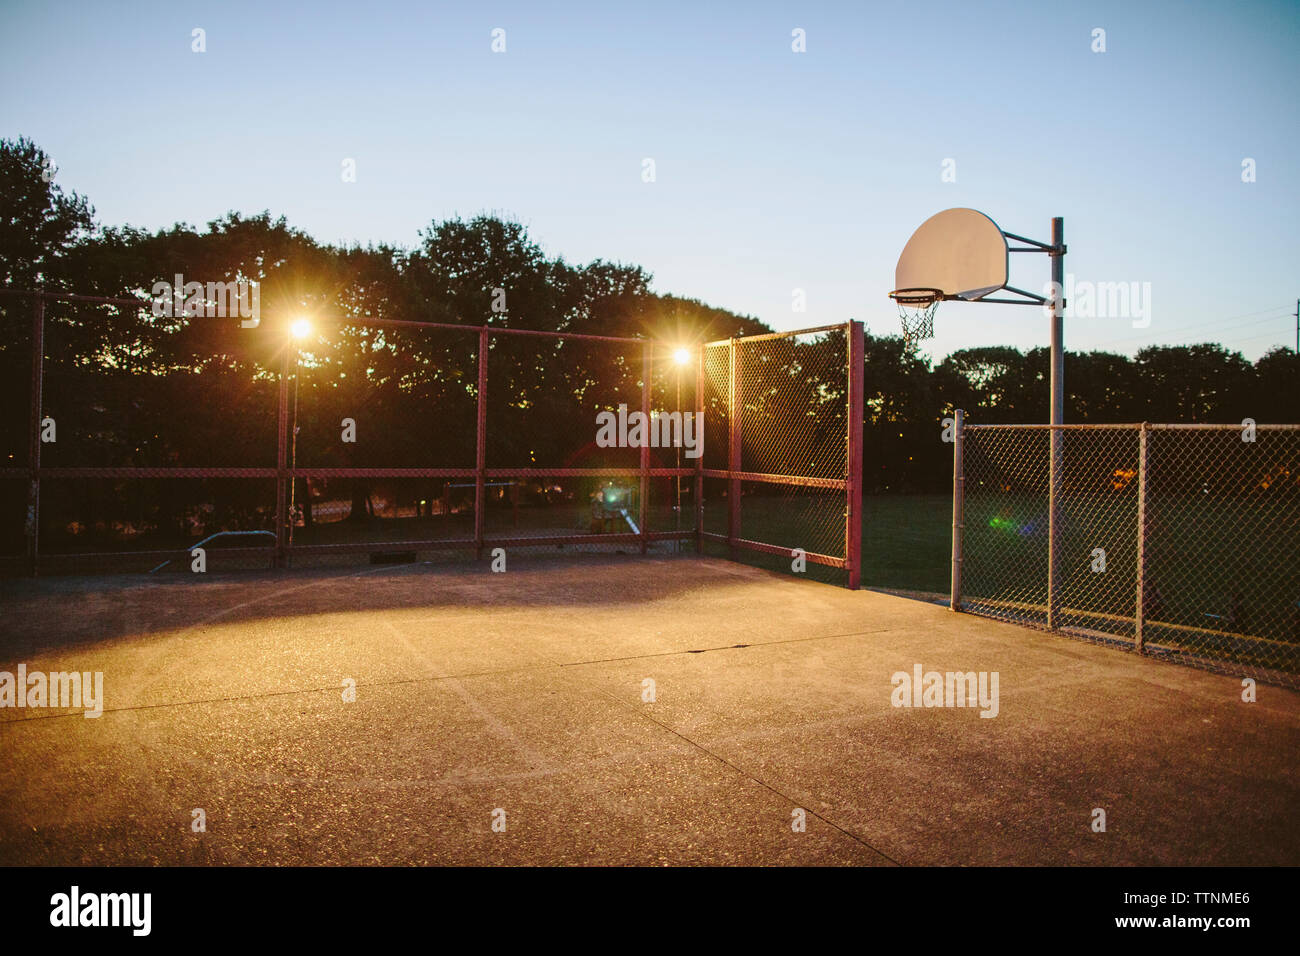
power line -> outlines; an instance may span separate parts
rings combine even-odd
[[[1233,319],[1261,315],[1266,312],[1275,313],[1287,307],[1275,307],[1272,309],[1240,314],[1193,325],[1177,327],[1158,333],[1164,335],[1174,335],[1214,327],[1226,331],[1236,328],[1245,328],[1265,322],[1273,322],[1282,317],[1280,314],[1265,315],[1261,318],[1248,322],[1235,325],[1223,325]],[[1150,333],[1104,340],[1106,344],[1127,342],[1150,338]]]
[[[1265,332],[1253,336],[1243,337],[1239,337],[1236,341],[1252,341],[1274,335],[1276,333],[1270,332]],[[1285,346],[1282,340],[1279,338],[1277,344]]]

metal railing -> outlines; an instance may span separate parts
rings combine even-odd
[[[958,411],[954,450],[952,608],[1054,631],[1076,638],[1127,647],[1140,653],[1291,686],[1300,686],[1300,426],[1296,425],[998,425],[970,425]],[[1060,473],[1053,482],[1049,467],[1052,438],[1061,442]]]
[[[208,564],[221,567],[332,561],[336,556],[468,552],[482,558],[491,548],[658,551],[688,540],[704,547],[704,476],[727,484],[753,479],[730,460],[706,471],[704,458],[683,458],[681,446],[609,447],[598,440],[598,413],[640,412],[647,418],[693,411],[727,420],[747,417],[703,398],[711,347],[688,348],[684,364],[677,346],[634,337],[358,317],[321,322],[304,339],[293,339],[286,324],[245,328],[211,319],[157,322],[147,300],[4,291],[0,354],[5,403],[28,409],[0,427],[0,562],[26,571],[149,567],[214,532],[271,531],[273,546],[214,549]],[[758,338],[734,340],[733,352],[759,348]],[[826,348],[808,346],[797,353],[805,365]],[[848,383],[847,366],[834,365],[828,375]],[[843,501],[852,484],[842,474],[836,486]],[[806,378],[801,389],[816,394],[821,383]],[[772,433],[770,416],[752,436]],[[836,560],[849,569],[848,550]]]

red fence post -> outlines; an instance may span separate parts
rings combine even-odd
[[[38,575],[39,559],[41,428],[41,411],[43,400],[44,304],[44,295],[38,295],[35,301],[32,326],[32,358],[30,407],[31,411],[29,457],[29,488],[27,517],[28,555],[30,575]]]
[[[283,342],[278,401],[278,432],[276,479],[275,546],[274,567],[285,568],[287,560],[287,532],[288,526],[286,481],[287,475],[287,446],[289,425],[288,414],[288,377],[290,348],[296,348],[286,328]]]
[[[487,327],[482,327],[479,334],[478,376],[477,385],[477,419],[475,495],[475,542],[476,558],[481,560],[484,546],[485,510],[486,437],[487,415],[486,392],[488,371],[489,331]]]
[[[738,344],[732,337],[728,340],[729,360],[729,385],[728,408],[729,440],[728,465],[729,476],[728,495],[729,500],[728,523],[729,555],[732,560],[737,560],[736,539],[740,537],[742,525],[741,520],[741,482],[738,476],[742,468],[741,441],[741,412],[742,390],[738,375]]]
[[[697,388],[695,406],[697,413],[696,425],[697,431],[697,448],[699,455],[695,460],[694,503],[694,516],[695,547],[697,554],[703,554],[704,484],[703,472],[704,468],[704,427],[706,371],[705,367],[707,350],[706,346],[701,345],[699,352],[699,365],[697,375]]]
[[[864,397],[865,358],[864,351],[864,327],[862,322],[853,320],[847,326],[848,397],[846,518],[845,555],[847,561],[849,589],[857,589],[861,586],[863,517],[862,512]]]
[[[647,430],[640,451],[639,518],[640,550],[643,555],[647,553],[648,545],[647,537],[648,529],[647,525],[649,486],[651,410],[653,359],[653,344],[648,340],[643,346],[643,384],[642,407],[643,419]]]

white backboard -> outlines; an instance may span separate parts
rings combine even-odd
[[[946,296],[970,300],[977,299],[1004,287],[1008,280],[1008,245],[1002,230],[991,218],[976,210],[967,208],[952,208],[933,215],[919,226],[904,247],[896,268],[895,289],[934,288],[942,290]]]

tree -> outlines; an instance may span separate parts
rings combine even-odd
[[[1295,350],[1277,346],[1256,361],[1254,368],[1255,386],[1248,416],[1262,423],[1300,423],[1300,355]]]
[[[934,390],[935,379],[928,362],[920,358],[914,349],[906,348],[900,335],[877,337],[867,333],[864,339],[865,364],[864,385],[864,486],[869,493],[935,491],[944,488],[950,469],[941,464],[947,446],[941,442],[941,420],[954,406],[941,402]]]
[[[1094,351],[1086,353],[1069,353],[1066,360],[1067,422],[1099,424],[1126,423],[1143,420],[1146,412],[1139,402],[1140,385],[1137,367],[1127,356]]]
[[[1140,350],[1136,357],[1141,404],[1147,411],[1146,420],[1159,422],[1224,423],[1238,422],[1249,416],[1254,390],[1254,369],[1239,353],[1230,351],[1220,345],[1208,343],[1199,345],[1151,347]]]
[[[55,171],[49,156],[28,139],[21,137],[16,140],[0,139],[0,286],[12,290],[63,290],[68,288],[66,261],[69,251],[94,229],[93,210],[85,198],[74,192],[66,192],[55,181]],[[0,400],[7,409],[23,409],[23,413],[0,416],[0,461],[12,466],[27,461],[27,442],[32,316],[35,303],[27,297],[0,295]]]
[[[0,284],[13,289],[66,289],[67,273],[63,267],[67,252],[94,229],[93,210],[84,196],[66,191],[55,182],[55,169],[48,155],[27,138],[0,141]]]
[[[973,422],[994,423],[1032,422],[1045,420],[1048,401],[1042,350],[1033,350],[1028,357],[1012,347],[985,347],[954,351],[935,368],[938,392],[949,407],[962,407],[969,413]]]

